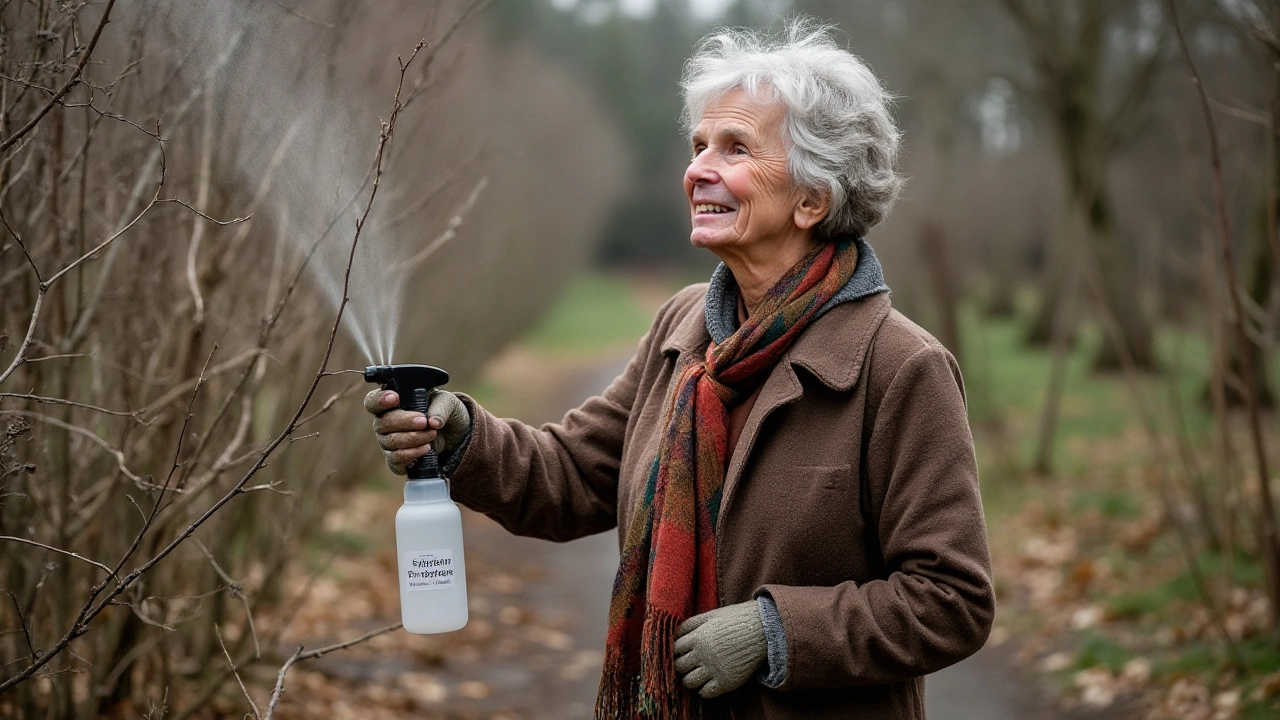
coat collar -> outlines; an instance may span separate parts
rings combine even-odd
[[[802,333],[780,362],[804,369],[833,390],[844,391],[851,389],[857,382],[865,357],[875,333],[890,310],[889,293],[879,293],[842,303],[821,316]],[[663,353],[702,356],[711,340],[706,324],[705,311],[702,303],[697,303],[674,327],[662,344]]]
[[[818,315],[787,352],[780,363],[804,368],[833,390],[847,390],[855,384],[872,337],[889,310],[888,288],[885,284],[881,267],[873,249],[862,237],[854,237],[859,258],[854,273],[846,284],[819,311]],[[728,268],[722,262],[713,274],[704,299],[677,323],[662,345],[662,352],[686,354],[695,351],[701,355],[713,338],[722,343],[736,328],[737,286]]]

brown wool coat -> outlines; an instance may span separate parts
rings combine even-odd
[[[810,326],[771,372],[749,416],[729,466],[717,531],[717,558],[721,605],[744,602],[765,591],[775,599],[785,628],[788,666],[785,683],[773,690],[754,680],[726,696],[736,718],[858,718],[885,720],[925,718],[922,677],[966,657],[983,646],[993,620],[994,602],[987,539],[960,373],[954,358],[932,337],[892,308],[887,293],[840,304]],[[662,406],[681,367],[702,357],[710,341],[702,311],[707,285],[687,287],[664,305],[628,367],[604,393],[541,429],[493,417],[464,396],[474,419],[473,435],[452,478],[453,498],[520,534],[565,541],[616,527],[623,539],[656,451]]]

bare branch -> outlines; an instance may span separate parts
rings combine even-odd
[[[200,542],[198,538],[192,538],[192,540],[209,561],[217,574],[226,584],[228,593],[234,598],[240,600],[244,605],[255,651],[254,659],[261,657],[261,651],[252,612],[242,583],[236,581],[224,570],[204,544]]]
[[[0,414],[17,415],[32,419],[84,436],[102,448],[116,459],[118,470],[136,484],[141,489],[156,489],[154,485],[133,473],[126,465],[123,452],[113,446],[100,436],[85,428],[65,422],[57,418],[29,411],[0,409]]]
[[[330,409],[337,401],[352,394],[359,389],[363,387],[363,383],[349,386],[333,395],[323,404],[321,408],[314,413],[304,418],[298,422],[297,427],[302,427]],[[342,372],[361,372],[359,371],[339,371]]]
[[[21,238],[9,224],[4,214],[2,209],[0,209],[0,221],[12,237],[21,250],[36,277],[38,283],[44,283],[41,275],[34,261]]]
[[[261,717],[260,713],[257,706],[240,677],[237,671],[236,665],[226,647],[219,629],[215,623],[215,632],[230,666],[231,671],[240,687],[252,711],[253,717],[256,719]]]
[[[141,418],[141,411],[122,411],[112,410],[89,404],[55,397],[42,396],[31,394],[0,392],[0,398],[8,397],[28,400],[43,404],[57,404],[78,407],[109,415],[132,418],[140,424],[147,425],[150,423]]]
[[[93,248],[76,259],[41,284],[41,289],[46,289],[67,273],[108,246],[137,224],[142,218],[159,201],[159,196],[165,182],[165,163],[163,157],[163,151],[161,151],[160,172],[153,197],[147,205],[125,225]]]
[[[78,63],[71,76],[53,97],[21,128],[0,144],[0,153],[8,150],[11,146],[35,127],[43,118],[80,80],[81,75],[109,19],[115,0],[108,0],[108,3],[88,46],[84,50]]]
[[[25,354],[32,341],[45,296],[45,290],[40,290],[37,295],[30,318],[28,329],[22,342],[19,346],[17,352],[8,368],[0,376],[0,385],[4,382],[24,360]]]
[[[64,353],[31,358],[27,358],[25,362],[31,364],[50,360],[61,359],[84,358],[93,357],[93,353]]]
[[[36,657],[40,654],[34,646],[28,625],[20,603],[14,593],[8,590],[4,590],[11,600],[18,618],[25,640],[27,647],[31,657]]]
[[[304,652],[304,646],[300,644],[297,650],[284,664],[280,669],[267,712],[262,720],[270,720],[278,706],[282,694],[285,677],[289,669],[298,662],[304,660],[318,658],[328,653],[347,648],[367,641],[373,638],[403,628],[403,623],[397,623],[367,633],[355,639],[327,646],[311,651]]]
[[[178,198],[171,198],[157,199],[155,204],[172,203],[180,205],[200,217],[210,222],[220,226],[227,226],[242,223],[252,218],[252,215],[233,218],[229,220],[218,220],[199,210],[188,203]]]
[[[475,204],[488,182],[488,177],[483,177],[476,185],[449,221],[447,228],[426,247],[407,260],[398,267],[398,271],[406,273],[411,271],[427,259],[440,247],[456,236],[456,231]]]
[[[280,479],[269,483],[245,487],[242,492],[245,494],[262,491],[267,491],[279,495],[287,497],[294,494],[292,490],[282,490],[276,489],[286,481]]]
[[[49,545],[25,538],[5,535],[0,535],[0,540],[5,541],[21,543],[34,546],[52,552],[76,559],[102,569],[119,583],[120,579],[112,569],[101,563],[73,552],[54,547]]]
[[[165,492],[170,489],[174,475],[180,465],[182,451],[187,429],[193,416],[192,411],[212,359],[218,348],[216,343],[205,362],[197,379],[187,406],[187,410],[180,430],[170,469],[150,511],[130,546],[117,563],[116,569],[120,570],[138,548],[146,534],[152,526],[164,500]],[[100,585],[94,589],[92,596],[96,596],[104,587]]]
[[[1273,630],[1280,626],[1280,608],[1274,600],[1280,597],[1280,527],[1278,527],[1270,481],[1267,452],[1260,420],[1259,398],[1255,387],[1255,372],[1263,369],[1255,368],[1245,324],[1245,312],[1242,307],[1232,248],[1231,235],[1222,171],[1218,137],[1207,92],[1191,54],[1179,19],[1176,0],[1167,0],[1171,20],[1182,55],[1188,67],[1191,83],[1199,99],[1209,142],[1210,162],[1219,230],[1217,241],[1221,264],[1226,274],[1228,296],[1231,300],[1240,368],[1259,485],[1258,501],[1261,505],[1260,550],[1266,574],[1268,595],[1271,599],[1269,621]]]

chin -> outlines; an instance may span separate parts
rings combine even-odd
[[[705,233],[701,233],[696,230],[690,234],[690,242],[693,247],[708,249],[713,249],[719,246],[726,244],[726,240],[713,234]]]

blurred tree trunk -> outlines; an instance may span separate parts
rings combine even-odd
[[[1237,380],[1225,384],[1224,401],[1230,407],[1244,407],[1248,402],[1245,392],[1251,393],[1262,408],[1274,407],[1275,400],[1267,370],[1269,366],[1265,346],[1273,342],[1280,305],[1280,238],[1277,234],[1277,218],[1280,214],[1280,143],[1276,140],[1280,129],[1280,8],[1272,1],[1265,10],[1252,3],[1240,6],[1240,13],[1234,16],[1240,21],[1240,34],[1260,52],[1269,81],[1267,106],[1269,126],[1266,135],[1266,172],[1261,199],[1254,214],[1245,257],[1243,289],[1254,312],[1254,320],[1264,338],[1248,343],[1248,359],[1253,369],[1253,387],[1246,389],[1242,379],[1245,362],[1238,343],[1229,335],[1222,336],[1221,356],[1226,358],[1226,373]]]
[[[1255,222],[1256,230],[1250,233],[1249,249],[1246,255],[1245,277],[1243,290],[1253,306],[1264,313],[1273,303],[1274,272],[1271,245],[1269,241],[1269,214],[1276,212],[1274,192],[1268,190],[1268,197],[1259,209],[1258,217]],[[1253,386],[1249,391],[1256,397],[1260,407],[1267,408],[1274,407],[1275,401],[1267,371],[1267,356],[1259,342],[1250,342],[1248,348],[1251,367],[1258,369],[1253,374]],[[1230,336],[1225,336],[1224,356],[1228,358],[1228,373],[1237,378],[1243,377],[1243,364],[1238,344],[1231,341]],[[1225,401],[1231,407],[1243,407],[1246,403],[1241,380],[1239,383],[1227,383],[1225,390]],[[1279,168],[1273,167],[1273,173]]]
[[[930,280],[931,291],[938,313],[938,330],[942,344],[958,359],[962,359],[962,343],[959,325],[959,300],[953,277],[955,267],[949,255],[947,236],[941,224],[931,218],[924,220],[918,232],[920,248]]]
[[[1133,65],[1114,103],[1106,105],[1103,78],[1116,72],[1108,63],[1111,33],[1121,30],[1121,14],[1134,9],[1134,3],[1091,0],[1071,4],[1060,0],[1044,3],[1027,0],[1001,0],[1001,5],[1022,34],[1030,57],[1035,95],[1046,112],[1056,138],[1066,188],[1068,208],[1086,218],[1086,241],[1102,267],[1104,299],[1120,325],[1120,340],[1140,369],[1154,369],[1156,364],[1151,330],[1142,310],[1140,288],[1136,286],[1122,239],[1117,235],[1114,210],[1106,182],[1107,166],[1118,149],[1132,137],[1138,119],[1145,111],[1163,55],[1163,32],[1148,54],[1132,59]],[[1062,252],[1078,252],[1080,248],[1049,248],[1046,291],[1028,339],[1045,343],[1050,338],[1061,294]],[[1102,345],[1094,363],[1096,369],[1117,369],[1123,354],[1109,338]]]

